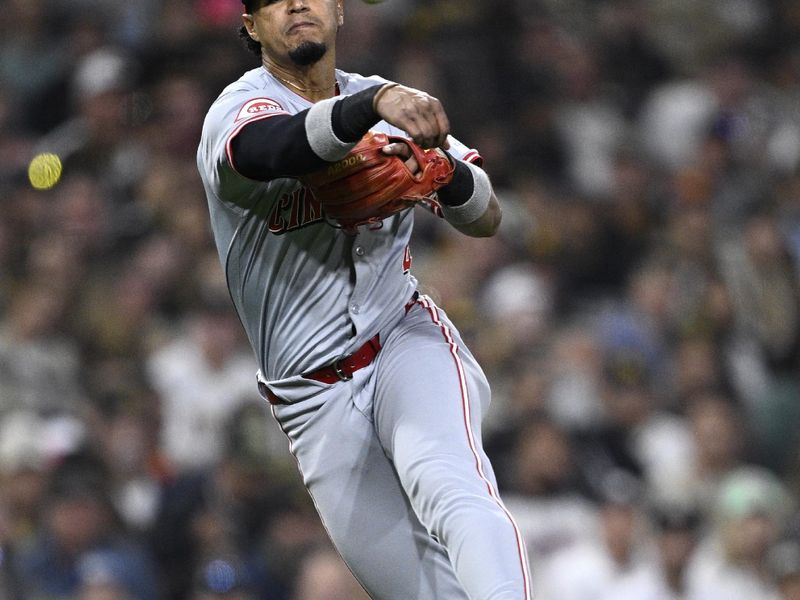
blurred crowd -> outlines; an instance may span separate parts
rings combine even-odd
[[[528,545],[538,600],[798,600],[800,590],[800,4],[792,0],[395,0],[374,6],[349,0],[336,58],[344,70],[382,75],[440,97],[458,138],[481,152],[505,210],[501,231],[492,239],[470,240],[419,209],[412,251],[421,288],[447,309],[487,372],[495,395],[482,433],[503,493]],[[205,110],[225,85],[258,64],[237,41],[239,0],[0,0],[0,598],[12,600],[356,600],[366,598],[329,545],[280,432],[254,386],[256,364],[232,310],[212,239],[194,155]],[[32,188],[27,167],[38,153],[55,153],[64,165],[60,179],[43,189]]]

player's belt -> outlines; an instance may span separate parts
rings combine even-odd
[[[355,372],[371,364],[381,349],[379,334],[376,334],[356,351],[348,356],[339,359],[325,367],[302,375],[302,377],[328,384],[334,384],[338,382],[351,380]],[[283,400],[277,397],[263,382],[259,381],[258,387],[262,395],[272,404],[285,404]],[[405,306],[406,314],[417,301],[419,294],[415,291],[411,298]]]
[[[335,361],[330,365],[309,373],[302,374],[304,378],[315,380],[323,383],[330,384],[350,380],[355,372],[369,365],[377,355],[381,348],[378,334],[376,334],[356,351],[348,356],[339,359]]]

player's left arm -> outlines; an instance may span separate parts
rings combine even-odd
[[[467,235],[474,237],[491,237],[497,232],[502,216],[502,211],[488,176],[477,162],[481,162],[480,158],[474,150],[466,153],[465,158],[471,156],[478,161],[457,158],[451,153],[440,148],[436,150],[447,156],[454,168],[453,176],[449,184],[438,189],[437,198],[441,214],[454,228]],[[405,159],[409,169],[415,173],[419,167],[408,146],[403,143],[392,143],[384,149],[385,153],[398,155]],[[463,145],[450,137],[454,150],[464,155]]]
[[[455,228],[464,234],[474,237],[490,237],[496,233],[502,218],[502,211],[488,176],[482,168],[473,163],[460,160],[448,155],[455,167],[453,178],[448,185],[438,190],[438,198],[444,218]]]

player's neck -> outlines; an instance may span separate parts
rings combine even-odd
[[[335,96],[338,92],[335,74],[334,62],[331,57],[325,56],[320,61],[306,67],[301,67],[294,65],[284,65],[267,59],[263,60],[264,67],[283,85],[295,93],[300,95],[313,102]]]

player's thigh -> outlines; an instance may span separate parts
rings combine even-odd
[[[413,512],[399,482],[395,471],[378,441],[372,424],[354,405],[348,393],[331,397],[301,423],[291,418],[293,406],[276,411],[292,442],[292,449],[324,525],[337,549],[356,577],[374,599],[379,600],[465,600],[466,596],[459,586],[449,561],[441,546],[430,537]],[[335,385],[346,393],[351,387],[348,383]]]
[[[428,300],[412,310],[401,327],[393,333],[379,356],[375,398],[372,409],[378,434],[391,459],[397,459],[396,452],[409,450],[426,457],[438,452],[446,454],[455,453],[474,465],[476,453],[490,471],[489,465],[481,447],[481,423],[490,403],[490,388],[484,373],[444,313]]]

